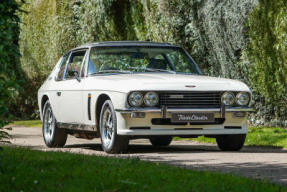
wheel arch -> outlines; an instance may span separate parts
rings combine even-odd
[[[102,93],[104,94],[100,94],[97,99],[95,109],[95,118],[97,131],[99,132],[99,121],[100,117],[101,109],[103,105],[106,100],[111,100],[110,96],[106,95],[108,94]]]
[[[40,117],[42,121],[43,114],[44,106],[47,100],[48,102],[49,98],[47,94],[42,95],[39,99],[39,107]]]
[[[43,113],[43,109],[46,102],[47,100],[48,102],[49,98],[47,95],[43,95],[41,101],[41,110],[40,108],[41,112],[42,113]]]

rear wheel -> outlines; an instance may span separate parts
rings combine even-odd
[[[247,134],[238,134],[236,135],[221,135],[216,137],[216,141],[219,148],[223,151],[239,151],[243,146],[245,141],[246,135]]]
[[[124,136],[117,135],[117,123],[116,114],[113,107],[111,100],[106,100],[103,105],[101,110],[100,117],[100,124],[99,122],[100,129],[101,141],[103,150],[108,153],[119,153],[124,152],[126,151],[128,147],[129,141],[128,137]]]
[[[43,122],[42,129],[44,141],[47,147],[62,147],[65,145],[67,138],[67,134],[63,131],[65,130],[57,128],[56,120],[54,115],[49,101],[46,101],[43,112]]]
[[[151,143],[153,146],[167,146],[171,143],[172,139],[172,137],[170,136],[153,136],[149,139]]]

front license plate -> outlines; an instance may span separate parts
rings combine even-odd
[[[214,113],[172,113],[172,116],[171,121],[174,122],[196,122],[201,123],[199,122],[207,123],[214,122]]]

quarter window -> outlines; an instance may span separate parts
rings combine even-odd
[[[84,51],[80,51],[74,52],[72,53],[69,59],[69,64],[68,62],[67,69],[65,75],[65,79],[69,79],[76,78],[70,72],[76,71],[79,75],[81,78],[81,67],[85,57],[86,51],[87,50],[82,50]]]
[[[62,80],[64,75],[66,65],[69,54],[67,54],[63,56],[60,66],[60,69],[58,75],[56,79],[58,81]]]

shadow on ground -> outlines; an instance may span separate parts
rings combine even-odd
[[[214,145],[181,145],[174,144],[168,147],[160,147],[156,148],[148,144],[130,144],[127,154],[118,155],[123,158],[133,157],[149,161],[165,163],[186,168],[191,168],[197,170],[205,170],[225,173],[229,173],[257,179],[264,179],[284,185],[287,185],[287,158],[286,160],[286,164],[277,162],[266,162],[262,161],[254,162],[249,162],[241,161],[244,163],[236,162],[228,162],[224,161],[222,162],[212,156],[215,155],[226,155],[235,156],[239,154],[247,154],[256,156],[257,154],[264,153],[270,153],[275,155],[279,153],[287,153],[287,151],[281,148],[271,147],[244,147],[240,152],[222,152]],[[75,144],[65,146],[65,148],[80,148],[93,151],[102,151],[101,144]],[[181,160],[178,156],[180,155],[184,156],[191,153],[194,154],[202,154],[206,153],[206,158],[185,158]]]
[[[189,144],[184,145],[180,144],[181,145],[173,144],[167,147],[153,147],[152,145],[146,144],[130,144],[128,150],[127,154],[151,153],[165,153],[163,152],[172,153],[191,153],[191,152],[195,153],[214,152],[218,152],[222,153],[223,152],[219,150],[217,146],[213,145],[187,145]],[[241,151],[233,152],[232,153],[287,153],[287,150],[285,150],[281,147],[267,146],[264,147],[260,146],[245,146]],[[88,143],[90,144],[78,144],[66,145],[65,148],[78,148],[94,150],[98,151],[102,151],[102,149],[101,144],[98,143],[94,144]],[[231,152],[224,152],[226,153],[230,153]]]

